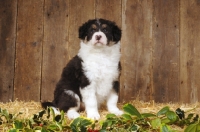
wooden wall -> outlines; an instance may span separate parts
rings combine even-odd
[[[138,99],[146,101],[154,100],[157,102],[182,102],[186,103],[200,101],[200,12],[200,0],[89,0],[85,1],[81,0],[7,0],[5,1],[1,0],[0,3],[0,102],[7,102],[14,99],[29,101],[52,100],[55,85],[59,78],[63,68],[66,64],[77,52],[79,48],[78,27],[89,19],[98,18],[105,18],[116,22],[122,29],[121,51],[122,55],[121,59],[122,69],[120,80],[120,101],[122,102],[134,99]]]

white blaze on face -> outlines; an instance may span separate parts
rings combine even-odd
[[[94,45],[100,46],[107,45],[107,37],[106,36],[103,32],[99,31],[100,32],[95,32],[93,35],[91,40],[90,41],[91,44]]]

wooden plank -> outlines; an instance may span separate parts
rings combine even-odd
[[[180,97],[179,92],[179,58],[179,1],[161,0],[154,0],[153,3],[153,57],[153,88],[154,86],[153,92],[153,96],[156,102],[178,102]]]
[[[18,9],[17,30],[16,55],[15,70],[14,91],[14,99],[18,98],[19,100],[23,100],[27,101],[31,100],[38,101],[40,100],[40,96],[41,74],[41,66],[42,52],[43,30],[43,0],[36,0],[38,1],[32,0],[18,0]]]
[[[121,44],[122,60],[121,89],[121,102],[137,98],[145,101],[149,101],[151,94],[151,86],[152,88],[151,81],[151,47],[152,49],[151,42],[151,37],[152,39],[151,31],[152,5],[151,1],[147,0],[142,0],[144,1],[123,1],[122,6],[122,26],[123,36]]]
[[[117,25],[121,27],[121,18],[122,18],[121,16],[122,12],[121,5],[121,1],[119,0],[96,0],[95,7],[95,14],[96,18],[103,18],[111,21],[115,21]]]
[[[199,68],[200,66],[200,44],[199,46],[200,38],[200,27],[199,23],[200,19],[200,1],[198,0],[189,0],[191,1],[185,0],[181,0],[180,3],[181,6],[180,11],[180,18],[181,22],[180,29],[181,34],[180,35],[180,43],[181,41],[180,50],[180,98],[180,102],[189,103],[193,103],[199,101],[200,101],[200,72]]]
[[[68,60],[68,51],[67,47],[68,43],[68,26],[69,28],[68,21],[68,1],[64,0],[56,0],[58,1],[52,0],[47,0],[49,1],[45,1],[44,22],[44,35],[43,52],[43,56],[42,77],[41,98],[41,100],[52,100],[53,98],[53,94],[55,86],[57,82],[60,78],[62,70]]]
[[[8,1],[0,1],[0,102],[7,102],[13,99],[13,91],[14,73],[14,69],[15,51],[15,46],[16,30],[16,26],[17,6],[17,1],[15,0],[10,0]]]

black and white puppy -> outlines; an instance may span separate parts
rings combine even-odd
[[[85,105],[85,109],[87,114],[87,117],[93,119],[99,119],[100,117],[98,110],[98,106],[105,101],[107,101],[107,107],[109,112],[120,116],[123,112],[119,110],[117,106],[119,86],[119,81],[118,81],[120,69],[120,47],[121,31],[117,25],[113,22],[103,19],[93,19],[83,24],[79,29],[79,37],[81,40],[80,45],[80,49],[77,55],[69,61],[69,62],[63,70],[61,78],[57,84],[54,93],[54,98],[53,102],[43,102],[42,105],[45,109],[48,106],[52,106],[58,108],[63,111],[67,113],[68,118],[73,119],[79,117],[79,113],[78,112],[82,103]]]

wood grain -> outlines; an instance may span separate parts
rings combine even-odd
[[[17,8],[17,1],[15,0],[11,0],[7,1],[0,1],[0,101],[5,102],[7,102],[13,99],[13,91],[14,73],[14,68],[15,52],[15,48],[16,32],[16,28]]]
[[[42,74],[42,79],[41,96],[41,100],[51,100],[53,99],[53,95],[56,84],[60,78],[62,70],[68,60],[68,48],[67,50],[68,42],[68,15],[69,11],[68,6],[68,1],[64,0],[47,0],[49,1],[45,1],[44,22],[44,34],[43,53]]]
[[[27,101],[31,100],[38,101],[40,100],[40,94],[41,76],[41,72],[42,52],[43,30],[43,0],[36,0],[38,1],[32,0],[25,1],[23,0],[18,0],[18,9],[17,28],[17,32],[16,53],[15,71],[14,92],[14,99],[18,98],[19,100],[23,100]]]
[[[153,57],[153,97],[156,102],[178,102],[180,97],[179,92],[179,38],[179,1],[174,1],[154,0],[153,3]]]
[[[180,30],[181,34],[180,35],[180,41],[181,45],[180,46],[180,102],[190,103],[194,103],[195,102],[200,101],[200,69],[199,71],[200,65],[200,43],[199,45],[200,39],[200,24],[199,26],[200,18],[200,1],[198,0],[194,0],[186,1],[188,0],[183,0],[179,2],[181,6],[180,11],[180,17],[181,21]]]
[[[151,37],[152,39],[151,31],[152,5],[151,1],[147,0],[143,0],[145,1],[123,1],[122,5],[122,27],[123,35],[121,48],[122,56],[122,63],[121,86],[121,101],[125,101],[137,98],[146,101],[150,100],[152,86],[151,81],[151,47],[152,49],[151,42]]]
[[[119,0],[107,0],[109,1],[96,0],[95,7],[95,14],[96,18],[102,18],[112,21],[116,22],[117,25],[121,27],[122,14],[121,11],[122,13],[121,5],[121,1]]]

